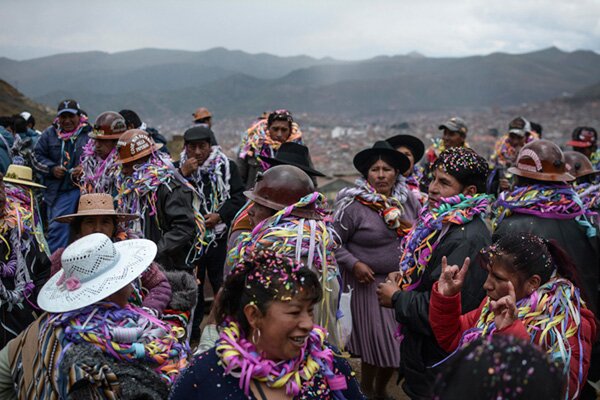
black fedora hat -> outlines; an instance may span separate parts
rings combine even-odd
[[[374,157],[383,156],[385,157],[385,161],[390,163],[392,167],[399,170],[402,175],[410,166],[410,161],[405,155],[397,151],[386,141],[376,141],[372,148],[363,150],[356,154],[353,160],[353,163],[355,167],[361,174],[366,175],[366,173],[373,163]]]
[[[304,145],[292,142],[285,142],[280,147],[274,157],[260,157],[261,160],[273,166],[278,165],[291,165],[299,168],[311,176],[319,176],[324,177],[324,174],[314,169],[311,160],[308,148]]]
[[[400,134],[387,139],[385,140],[395,149],[402,146],[409,148],[413,155],[416,164],[423,156],[425,151],[425,146],[423,142],[418,138],[414,136],[404,134]]]

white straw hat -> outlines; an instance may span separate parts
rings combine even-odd
[[[115,293],[137,278],[154,260],[157,250],[155,243],[145,239],[134,239],[113,243],[105,234],[95,233],[86,236],[76,241],[66,248],[61,257],[62,265],[62,270],[49,279],[42,288],[38,296],[38,306],[46,311],[55,313],[73,311],[95,303]]]

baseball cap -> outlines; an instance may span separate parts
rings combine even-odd
[[[466,135],[466,134],[468,130],[467,126],[464,120],[458,117],[452,117],[443,124],[438,127],[439,130],[448,129],[449,131],[461,133],[461,134]]]
[[[79,114],[81,110],[79,105],[78,102],[72,99],[67,99],[60,102],[57,108],[57,116],[67,112],[74,114]]]
[[[568,141],[566,144],[575,147],[584,148],[594,146],[597,142],[597,133],[595,129],[591,127],[576,127],[572,134],[572,140]]]
[[[523,117],[518,117],[514,119],[509,123],[509,134],[514,134],[521,137],[525,137],[527,133],[532,130],[530,122]]]

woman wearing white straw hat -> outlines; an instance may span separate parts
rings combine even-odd
[[[185,365],[188,349],[176,339],[173,328],[161,322],[143,310],[128,303],[133,281],[150,265],[156,254],[156,245],[147,239],[133,239],[114,243],[105,235],[97,233],[83,237],[66,248],[62,256],[62,270],[48,281],[41,290],[38,299],[39,306],[48,313],[44,314],[0,352],[0,398],[37,399],[79,398],[90,399],[142,398],[161,399],[168,395],[168,388]]]

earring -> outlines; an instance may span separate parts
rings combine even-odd
[[[260,340],[261,334],[260,329],[258,328],[256,328],[252,334],[251,339],[251,340],[254,345],[257,345],[259,340]]]

